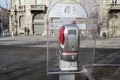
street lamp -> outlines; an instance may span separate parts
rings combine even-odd
[[[15,22],[16,34],[16,36],[18,32],[17,31],[17,26],[18,20],[17,19],[17,15],[18,9],[17,11],[16,4],[14,10],[15,18]]]

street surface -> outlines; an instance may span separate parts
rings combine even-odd
[[[47,80],[46,64],[46,48],[33,48],[21,47],[5,46],[0,46],[0,56],[1,54],[0,59],[0,80]]]
[[[29,47],[46,47],[46,45],[47,37],[45,36],[46,37],[38,36],[19,36],[15,37],[0,37],[0,45],[10,45],[14,46]],[[118,37],[114,38],[107,38],[105,39],[101,38],[97,38],[96,43],[96,48],[110,48],[119,49],[120,47],[120,38]],[[50,37],[49,40],[52,40],[50,41],[55,40],[56,40],[57,37]],[[82,43],[84,40],[81,41],[81,42]]]
[[[46,62],[47,57],[46,53],[47,49],[46,48],[46,41],[44,40],[48,39],[46,37],[34,36],[26,36],[28,37],[22,36],[24,37],[8,37],[0,38],[0,76],[0,80],[58,80],[58,75],[51,75],[47,76],[47,72],[46,67],[47,69]],[[120,75],[118,71],[120,71],[120,66],[118,66],[120,63],[120,47],[120,39],[118,38],[113,38],[111,39],[97,39],[96,43],[96,50],[94,63],[96,67],[98,63],[99,65],[103,64],[102,66],[105,64],[110,64],[115,66],[112,66],[116,68],[111,68],[111,66],[109,66],[106,68],[110,67],[108,71],[102,73],[104,73],[103,77],[101,74],[100,76],[95,73],[97,73],[101,71],[105,71],[105,69],[104,68],[94,67],[95,69],[93,70],[95,70],[93,74],[94,75],[96,80],[105,80],[101,78],[107,77],[106,79],[111,77],[112,76],[115,78],[110,80],[120,80]],[[54,54],[51,54],[56,51],[56,49],[53,44],[53,46],[50,53],[50,59],[52,59],[52,61],[56,61],[57,59]],[[79,50],[82,52],[80,53],[86,53],[87,49],[83,48]],[[115,74],[110,74],[105,76],[105,73],[109,73],[110,72]],[[118,75],[114,76],[116,74]],[[99,78],[99,79],[96,78],[100,77]],[[90,59],[85,59],[88,60]],[[114,65],[116,65],[117,63],[117,66]],[[78,79],[80,80],[79,77]],[[51,38],[50,40],[52,40]],[[113,46],[112,44],[113,42]],[[51,62],[50,64],[52,64]]]

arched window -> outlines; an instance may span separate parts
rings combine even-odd
[[[44,20],[44,14],[35,14],[34,16],[34,20]]]
[[[38,5],[42,4],[42,1],[40,0],[35,0],[35,4]]]
[[[19,0],[19,5],[22,6],[24,5],[24,0]]]
[[[20,28],[24,28],[23,24],[24,22],[23,16],[20,16],[19,21],[19,26]]]
[[[33,28],[32,26],[33,30],[33,34],[42,34],[44,31],[44,20],[45,14],[38,14],[40,13],[36,14],[38,13],[34,14],[33,19]]]

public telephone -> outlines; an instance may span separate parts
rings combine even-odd
[[[72,24],[67,24],[63,26],[60,28],[60,32],[59,35],[60,33],[59,40],[59,44],[60,56],[62,60],[69,61],[77,61],[79,52],[79,42],[80,36],[79,38],[80,33],[79,35],[79,30],[77,26],[78,25]]]

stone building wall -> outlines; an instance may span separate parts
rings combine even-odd
[[[96,14],[98,11],[98,15],[95,16],[98,17],[98,22],[96,23],[99,27],[100,33],[101,36],[103,32],[105,32],[109,34],[110,29],[107,28],[110,27],[108,21],[110,13],[109,14],[110,4],[112,4],[112,0],[91,0],[93,1],[89,0],[85,1],[81,0],[75,0],[78,2],[82,5],[83,5],[83,8],[85,5],[85,8],[89,17],[92,15],[94,15],[90,13],[96,11]],[[31,9],[31,5],[35,5],[35,0],[24,0],[24,2],[25,10],[23,11],[18,11],[17,14],[17,18],[18,22],[17,25],[17,29],[18,33],[24,33],[24,27],[28,27],[30,30],[32,35],[34,20],[33,22],[34,15],[35,17],[36,12],[33,11],[32,13]],[[19,0],[11,0],[12,5],[11,6],[10,24],[10,31],[12,32],[13,29],[15,32],[15,27],[14,23],[15,17],[14,13],[15,5],[17,6],[17,11],[19,6],[20,6],[19,4]],[[42,1],[41,5],[46,5],[44,6],[48,7],[52,0],[40,0]],[[45,14],[44,15],[45,17],[46,12],[42,12],[38,11],[37,13],[39,13],[41,15]],[[19,18],[22,17],[22,24],[20,24],[20,22]],[[97,7],[95,4],[94,6],[94,1],[98,2],[97,3]],[[119,4],[120,2],[120,0],[117,0],[117,4]],[[42,23],[44,21],[43,19]],[[89,4],[91,5],[88,5]]]
[[[117,1],[116,5],[112,3],[112,0],[99,0],[99,6],[98,4],[99,8],[99,21],[101,28],[101,34],[100,34],[102,37],[102,33],[105,32],[106,32],[108,37],[112,37],[119,36],[120,34],[120,33],[117,29],[120,27],[118,23],[116,21],[120,22],[119,21],[119,16],[114,22],[113,20],[111,24],[110,15],[114,13],[114,14],[119,15],[120,14],[119,10],[120,11],[118,8],[117,10],[118,6],[119,8],[120,0],[117,0]],[[114,9],[111,9],[111,7],[114,7]],[[116,28],[113,26],[118,26]]]
[[[33,31],[33,18],[36,13],[41,14],[41,12],[39,10],[35,12],[32,13],[31,8],[32,5],[35,5],[35,0],[24,0],[24,1],[23,5],[20,5],[19,0],[11,0],[11,5],[12,3],[11,8],[10,15],[9,19],[10,17],[9,21],[10,19],[10,25],[9,23],[10,27],[10,32],[14,34],[15,34],[16,30],[18,33],[19,34],[24,33],[24,28],[26,27],[30,30],[30,34],[34,33],[33,32],[32,29]],[[49,4],[49,0],[40,0],[42,1],[40,5],[45,5],[47,7]],[[16,4],[17,12],[17,28],[15,28],[16,24],[15,26],[15,6]],[[23,6],[24,8],[24,10],[20,11],[19,12],[19,7],[20,7]],[[22,20],[19,19],[22,18]]]

